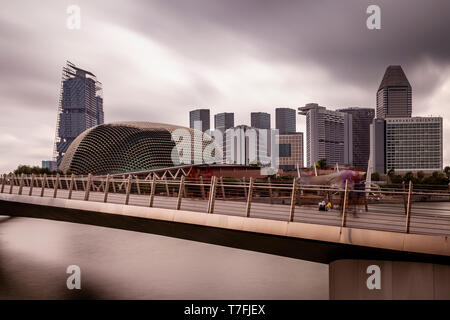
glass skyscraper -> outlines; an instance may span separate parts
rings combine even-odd
[[[280,130],[279,131],[279,134],[291,134],[296,132],[296,111],[295,109],[285,108],[276,108],[276,129]]]

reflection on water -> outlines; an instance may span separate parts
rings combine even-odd
[[[0,299],[18,298],[39,299],[72,299],[76,298],[93,299],[292,299],[328,299],[328,266],[321,264],[237,249],[142,233],[85,225],[46,220],[22,218],[9,218],[0,216]],[[66,267],[73,264],[78,265],[81,269],[81,290],[67,290],[66,285]]]

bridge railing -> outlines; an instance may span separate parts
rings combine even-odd
[[[413,186],[412,181],[407,185],[403,184],[398,188],[369,188],[354,186],[347,180],[343,186],[336,187],[320,185],[302,185],[300,179],[282,180],[245,178],[239,179],[213,176],[209,177],[167,179],[167,177],[153,177],[142,179],[135,175],[125,175],[121,177],[84,175],[25,175],[5,174],[0,176],[0,193],[94,201],[141,205],[155,207],[190,210],[211,213],[224,213],[241,214],[251,218],[255,213],[258,217],[280,220],[280,217],[289,221],[297,221],[304,212],[299,209],[317,210],[320,202],[324,201],[328,210],[340,212],[339,221],[333,222],[345,228],[348,224],[349,215],[356,210],[368,213],[370,205],[372,211],[381,213],[385,210],[383,205],[397,210],[403,218],[402,232],[410,233],[412,216],[422,219],[419,208],[413,213],[413,203],[427,200],[450,201],[450,190],[431,190]],[[450,233],[450,212],[446,209],[436,209],[435,214],[430,214],[433,218],[448,223],[444,229]]]

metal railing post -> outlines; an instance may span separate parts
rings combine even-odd
[[[226,200],[225,190],[223,182],[223,178],[221,175],[220,180],[221,184],[221,188],[222,196],[223,200]]]
[[[170,197],[170,193],[168,185],[167,177],[164,177],[165,183],[165,185],[167,197]]]
[[[44,196],[47,180],[47,174],[44,173],[44,174],[41,181],[41,192],[40,197],[43,197]]]
[[[30,186],[29,189],[30,187],[29,192],[29,196],[32,196],[33,192],[33,190],[35,182],[35,176],[34,172],[31,176]]]
[[[216,189],[216,176],[213,176],[211,180],[210,191],[209,195],[208,208],[207,212],[209,213],[213,213],[214,212],[214,208]]]
[[[246,211],[246,217],[250,217],[251,206],[252,198],[253,193],[254,181],[253,177],[250,178],[249,187],[247,200]]]
[[[73,173],[71,176],[70,184],[68,190],[68,199],[71,199],[72,197],[72,193],[74,186],[75,184],[76,186],[75,176]]]
[[[21,195],[22,195],[22,192],[24,184],[24,173],[22,173],[20,177],[19,188],[18,194]]]
[[[346,211],[347,207],[348,191],[348,181],[346,178],[345,187],[343,203],[342,221],[341,222],[341,230],[342,232],[342,228],[345,227],[346,221]]]
[[[244,176],[243,178],[244,192],[245,198],[248,198],[246,184],[246,179]]]
[[[406,223],[405,232],[409,234],[410,226],[411,206],[412,199],[412,195],[413,187],[411,179],[409,182],[408,199],[407,206]]]
[[[269,191],[270,200],[270,204],[273,204],[273,197],[272,188],[271,179],[272,178],[268,177]]]
[[[182,198],[183,196],[184,187],[185,175],[181,176],[179,188],[178,197],[177,201],[176,210],[180,210]]]
[[[89,173],[87,179],[86,185],[85,188],[85,192],[84,201],[88,201],[89,200],[90,190],[92,179],[92,175],[93,174]]]
[[[131,189],[132,183],[132,176],[130,175],[129,174],[126,188],[126,194],[125,205],[128,205],[130,196]]]
[[[110,183],[110,176],[111,175],[107,174],[105,183],[104,188],[104,197],[103,202],[106,203],[108,198],[109,187]]]
[[[138,195],[142,194],[141,193],[140,185],[138,176],[136,176],[136,180],[135,182],[137,189]]]
[[[3,174],[3,177],[1,189],[1,193],[5,192],[4,191],[5,183],[6,185],[7,175],[5,174]]]
[[[10,187],[9,194],[12,194],[14,185],[15,175],[16,174],[12,174],[12,177],[10,179]]]
[[[202,199],[206,199],[206,197],[203,178],[204,177],[200,176],[200,187],[201,191]]]
[[[149,207],[153,207],[154,197],[156,189],[156,177],[154,174],[153,177],[151,187],[150,196]]]
[[[407,201],[406,192],[405,183],[406,182],[402,181],[402,187],[403,191],[402,195],[404,207],[405,216],[407,213]]]
[[[290,212],[290,216],[289,221],[292,222],[293,222],[294,218],[295,208],[296,201],[297,187],[297,180],[294,176],[292,187],[291,195]]]
[[[53,198],[56,198],[57,196],[58,187],[60,186],[60,175],[58,172],[55,179],[54,188]]]

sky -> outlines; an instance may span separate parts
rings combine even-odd
[[[198,108],[209,108],[212,116],[220,112],[235,112],[235,125],[250,123],[250,111],[270,112],[274,126],[276,107],[298,108],[312,102],[334,109],[348,107],[375,107],[376,92],[387,65],[401,65],[413,88],[413,116],[442,116],[444,120],[444,165],[450,165],[450,147],[446,147],[450,131],[450,0],[403,0],[389,1],[341,0],[278,0],[172,0],[144,1],[132,0],[50,1],[0,0],[0,172],[9,172],[20,164],[37,165],[52,157],[62,68],[68,60],[94,73],[103,84],[105,122],[137,120],[189,126],[189,111]],[[379,5],[381,12],[381,30],[369,30],[366,25],[368,5]],[[81,29],[69,29],[67,7],[77,5],[81,10]],[[305,117],[297,116],[297,130],[305,132]]]

